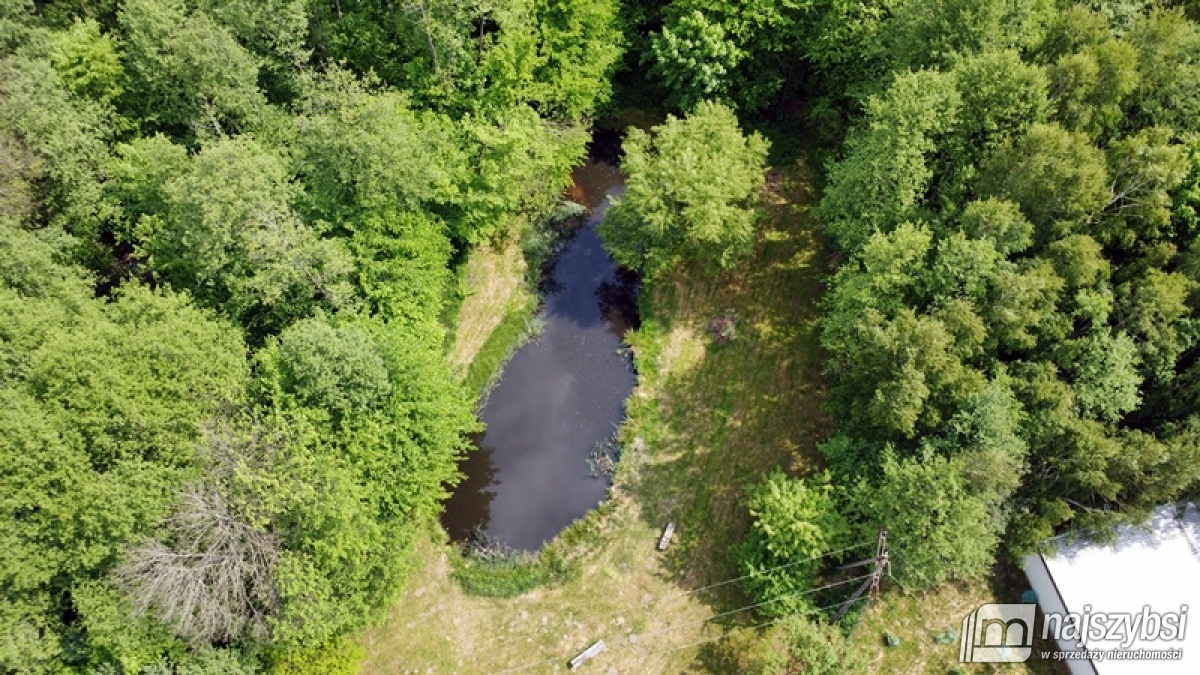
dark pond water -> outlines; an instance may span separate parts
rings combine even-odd
[[[562,249],[545,284],[544,329],[538,338],[517,351],[479,414],[487,428],[460,467],[467,476],[446,504],[443,522],[453,539],[464,540],[479,530],[515,549],[535,550],[603,500],[609,482],[591,458],[612,437],[623,416],[624,403],[636,381],[621,336],[636,323],[636,279],[619,272],[603,248],[594,226],[602,220],[608,197],[622,190],[621,176],[612,164],[593,162],[575,170],[571,198],[592,209],[585,223]]]

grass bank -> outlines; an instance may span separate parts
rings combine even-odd
[[[565,571],[549,583],[530,583],[528,570],[483,575],[481,584],[501,583],[503,588],[466,590],[476,581],[468,570],[466,584],[460,555],[436,531],[418,546],[420,565],[387,621],[360,636],[368,655],[361,672],[371,675],[409,672],[476,673],[565,671],[568,659],[598,639],[609,648],[584,668],[593,672],[664,673],[719,671],[735,661],[725,651],[755,649],[758,643],[753,612],[737,610],[751,604],[733,583],[709,587],[738,576],[731,548],[742,539],[749,524],[745,490],[777,465],[796,473],[819,468],[817,445],[832,428],[822,409],[825,392],[815,323],[827,256],[807,214],[815,200],[805,171],[800,167],[772,179],[768,213],[752,258],[715,278],[701,269],[681,269],[655,283],[643,297],[643,327],[630,336],[639,377],[621,434],[624,449],[608,502],[560,535],[542,556]],[[855,648],[866,651],[879,672],[947,672],[958,646],[932,644],[928,625],[957,627],[967,606],[990,601],[993,595],[986,583],[962,586],[957,597],[924,594],[914,600],[891,588],[867,613],[854,638]],[[739,317],[735,342],[717,345],[708,331],[708,322],[730,310]],[[676,542],[663,554],[655,546],[666,521],[677,522]],[[901,635],[902,647],[882,652],[882,629]],[[514,597],[502,597],[524,585],[532,589]],[[896,650],[920,646],[916,656]],[[490,269],[509,270],[498,261]],[[496,302],[511,301],[498,292]]]
[[[537,308],[537,299],[526,280],[527,268],[517,236],[509,236],[503,242],[480,245],[470,256],[461,275],[461,292],[463,296],[454,323],[454,340],[449,350],[448,359],[452,367],[468,384],[473,392],[482,392],[510,355],[514,347],[529,330]]]

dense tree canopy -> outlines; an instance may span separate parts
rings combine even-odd
[[[242,673],[343,667],[338,646],[399,596],[414,540],[440,507],[476,424],[470,399],[442,353],[460,266],[480,244],[500,242],[550,210],[586,151],[592,119],[637,120],[644,111],[666,122],[628,130],[622,147],[628,184],[600,231],[614,258],[653,285],[682,263],[711,274],[753,260],[769,143],[755,128],[813,157],[822,196],[811,212],[833,251],[820,323],[834,431],[822,444],[822,472],[795,478],[777,471],[746,486],[750,526],[735,556],[757,600],[789,598],[818,582],[823,554],[888,528],[897,577],[918,585],[985,574],[998,553],[1022,554],[1062,530],[1110,526],[1196,492],[1200,483],[1200,22],[1196,2],[1009,0],[783,0],[778,2],[562,0],[465,1],[113,0],[83,3],[0,1],[0,576],[0,672]],[[846,649],[838,635],[803,621],[782,625],[766,672],[835,670]],[[798,599],[775,605],[779,615],[813,609]]]
[[[476,423],[471,400],[443,358],[445,303],[456,295],[455,272],[473,248],[549,211],[584,152],[587,120],[610,92],[609,76],[622,50],[614,2],[391,3],[211,0],[127,0],[95,3],[4,3],[0,13],[0,397],[5,403],[0,419],[0,672],[250,673],[277,667],[339,667],[337,645],[398,597],[415,537],[439,510]]]
[[[720,104],[702,101],[693,113],[682,119],[671,117],[650,134],[632,128],[623,146],[623,167],[629,176],[624,194],[611,206],[601,233],[617,262],[653,278],[685,257],[715,268],[728,267],[751,251],[758,217],[768,144],[759,134],[743,135],[731,110]]]
[[[881,56],[860,123],[849,133],[841,159],[832,165],[822,207],[824,225],[846,257],[827,293],[823,336],[834,386],[830,407],[842,425],[824,449],[841,481],[861,482],[847,502],[856,522],[888,528],[905,576],[926,582],[984,573],[1000,541],[1013,553],[1027,550],[1065,524],[1097,527],[1178,497],[1197,480],[1194,410],[1162,403],[1186,395],[1181,381],[1194,370],[1197,277],[1182,253],[1195,245],[1187,182],[1195,166],[1188,146],[1200,120],[1187,109],[1195,52],[1177,51],[1197,30],[1177,9],[1146,8],[1118,16],[1075,5],[1060,9],[1038,5],[1048,29],[1034,30],[1026,17],[999,12],[1000,3],[974,5],[969,21],[954,2],[931,8],[910,1],[879,27],[895,44],[944,45],[919,58],[916,49]],[[969,31],[939,29],[966,21]]]

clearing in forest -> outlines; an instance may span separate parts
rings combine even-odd
[[[572,529],[567,554],[580,561],[578,575],[510,599],[469,596],[452,577],[454,551],[438,529],[417,547],[418,567],[387,621],[360,636],[367,653],[363,674],[547,672],[566,671],[569,659],[599,639],[608,647],[583,668],[599,672],[649,673],[736,670],[739,650],[754,641],[752,611],[734,611],[751,603],[735,584],[696,590],[738,576],[732,550],[749,527],[745,490],[776,466],[799,474],[819,467],[818,445],[832,426],[821,407],[825,396],[816,322],[828,257],[807,213],[815,199],[806,169],[802,166],[772,175],[767,196],[767,217],[760,230],[754,255],[726,273],[682,268],[659,279],[642,300],[644,326],[631,336],[639,371],[639,384],[628,403],[628,417],[622,434],[625,450],[608,502]],[[950,665],[958,645],[938,645],[902,655],[906,665]],[[875,649],[878,636],[858,632],[854,638],[880,668],[888,670],[892,655]],[[735,339],[722,345],[713,339],[711,320],[736,315]],[[663,527],[670,519],[679,527],[667,552],[656,550]],[[988,603],[991,594],[982,582],[954,591]],[[923,626],[895,627],[903,639],[929,642]],[[887,599],[866,615],[895,610]]]

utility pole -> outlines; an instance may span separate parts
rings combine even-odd
[[[885,571],[890,572],[890,562],[887,547],[887,534],[886,529],[881,529],[878,534],[877,551],[874,561],[874,567],[871,574],[844,605],[832,622],[836,623],[841,620],[858,599],[869,589],[870,593],[868,603],[879,594],[879,583]],[[868,564],[872,561],[863,561],[863,564]]]

